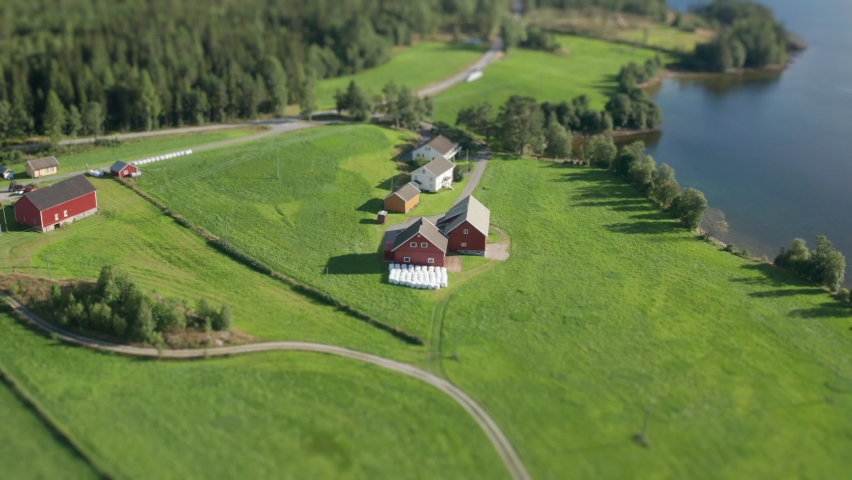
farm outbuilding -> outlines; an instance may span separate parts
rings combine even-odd
[[[97,194],[95,188],[82,174],[49,186],[41,188],[25,194],[14,206],[16,222],[45,232],[53,230],[65,224],[94,215],[98,211]]]
[[[113,177],[123,178],[130,177],[139,172],[139,168],[134,165],[121,161],[117,161],[110,167],[110,171]]]
[[[50,156],[27,161],[26,166],[26,170],[28,175],[32,178],[38,178],[58,173],[59,162],[54,156]]]
[[[490,229],[490,210],[471,195],[463,199],[446,213],[437,223],[437,227],[449,238],[447,251],[473,255],[485,255],[489,229]]]
[[[386,245],[385,252],[385,259],[398,264],[420,265],[442,267],[445,263],[445,256],[447,251],[448,239],[438,228],[427,219],[421,217],[397,234],[392,245]]]
[[[420,197],[420,190],[412,183],[408,183],[391,194],[384,199],[384,204],[385,210],[392,212],[407,213],[419,205]]]
[[[10,180],[14,179],[14,174],[12,170],[7,167],[3,166],[0,166],[0,178],[4,179],[5,180]]]

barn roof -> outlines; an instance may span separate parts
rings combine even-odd
[[[34,170],[38,170],[51,167],[58,167],[59,163],[55,156],[50,156],[48,157],[44,157],[28,161],[27,164],[29,166]]]
[[[23,195],[23,197],[28,199],[40,210],[44,210],[96,191],[95,187],[82,175],[78,175],[55,184],[32,191]]]
[[[437,221],[444,234],[448,234],[465,221],[467,221],[475,228],[482,233],[487,236],[489,231],[490,223],[490,210],[471,195],[463,199],[446,213],[442,218]]]
[[[110,168],[111,173],[112,172],[119,172],[129,165],[131,165],[127,163],[122,161],[116,161]]]
[[[446,155],[456,148],[459,145],[446,137],[442,135],[437,135],[439,136],[433,138],[424,144],[429,146],[443,155]]]
[[[11,171],[11,169],[7,167],[3,166],[0,166],[0,174],[2,174],[6,172]]]
[[[441,156],[425,165],[424,168],[435,176],[439,176],[452,169],[455,165],[444,157]]]
[[[407,202],[412,199],[419,195],[420,191],[414,184],[409,182],[405,185],[401,187],[386,197],[387,198],[395,195],[399,197],[404,201]]]
[[[442,234],[438,228],[427,219],[420,217],[419,219],[397,234],[394,242],[393,251],[401,246],[406,244],[410,239],[415,237],[415,235],[420,234],[445,253],[446,253],[448,244],[448,238]]]

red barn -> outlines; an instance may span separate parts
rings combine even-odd
[[[485,255],[488,234],[490,226],[490,210],[472,196],[468,196],[453,207],[437,222],[437,226],[448,239],[448,251],[474,255]]]
[[[84,176],[79,175],[50,186],[40,188],[25,194],[14,206],[16,222],[45,232],[53,230],[65,224],[94,215],[98,210],[96,189]]]
[[[133,174],[138,172],[139,170],[136,166],[126,163],[122,161],[116,161],[110,168],[111,174],[115,177],[122,178],[131,177]]]
[[[391,249],[393,263],[433,266],[444,266],[448,240],[433,223],[424,218],[420,218],[414,223],[397,234]]]

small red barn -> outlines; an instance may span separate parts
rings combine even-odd
[[[408,227],[398,233],[395,238],[391,250],[393,263],[433,266],[444,266],[448,240],[435,225],[425,218],[419,218]]]
[[[25,194],[14,206],[16,222],[46,232],[59,227],[64,224],[88,217],[97,213],[98,207],[96,189],[84,176],[79,175],[50,186],[37,189]]]
[[[472,196],[468,196],[453,207],[437,222],[437,226],[448,239],[448,251],[474,255],[485,255],[488,234],[490,226],[490,210]]]
[[[122,161],[116,161],[110,168],[111,175],[115,177],[122,178],[131,177],[135,173],[139,171],[138,167],[135,166]]]

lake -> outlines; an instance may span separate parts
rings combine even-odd
[[[801,35],[809,46],[782,75],[760,75],[756,78],[722,77],[700,80],[668,79],[652,94],[665,115],[662,134],[648,140],[649,151],[659,163],[664,162],[675,168],[680,184],[703,190],[711,205],[725,211],[731,231],[721,239],[771,258],[795,237],[805,238],[811,248],[815,248],[815,235],[826,234],[849,258],[846,264],[852,264],[852,100],[852,29],[846,25],[852,17],[852,3],[847,0],[769,0],[765,2],[788,27]],[[692,2],[669,0],[670,6],[683,10]]]

